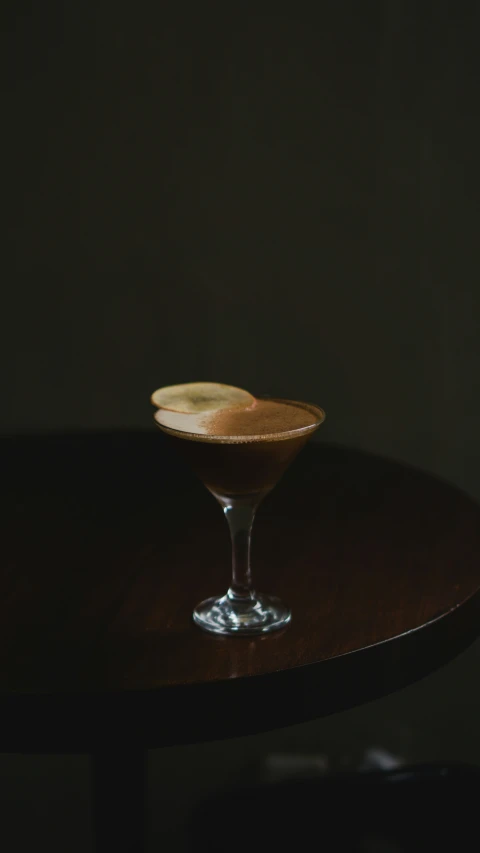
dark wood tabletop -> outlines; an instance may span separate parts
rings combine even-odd
[[[417,470],[358,451],[311,442],[258,511],[253,538],[253,574],[258,590],[279,595],[292,607],[292,624],[281,633],[257,638],[226,638],[204,634],[191,622],[192,607],[204,597],[226,591],[230,577],[230,547],[227,526],[217,502],[170,451],[161,433],[152,432],[2,437],[1,442],[0,685],[0,750],[90,750],[111,740],[149,747],[250,733],[311,719],[378,697],[407,684],[448,661],[478,636],[480,623],[480,510],[473,500],[455,488]]]

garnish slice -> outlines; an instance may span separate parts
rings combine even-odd
[[[255,399],[249,392],[236,387],[218,383],[208,382],[196,382],[184,384],[168,386],[156,390],[151,397],[152,404],[158,408],[186,414],[191,414],[213,412],[224,409],[240,407],[247,408],[254,404]]]

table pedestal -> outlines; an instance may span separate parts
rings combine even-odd
[[[110,748],[95,752],[92,757],[93,824],[96,853],[142,853],[145,849],[145,834],[146,755],[145,751],[124,748],[119,743],[116,749]]]

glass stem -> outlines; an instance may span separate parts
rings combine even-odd
[[[258,503],[232,501],[222,506],[229,526],[232,544],[232,582],[227,594],[230,600],[238,602],[253,600],[255,595],[252,584],[250,560],[251,531]]]

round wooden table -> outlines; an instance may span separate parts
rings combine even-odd
[[[454,487],[418,471],[366,453],[311,442],[258,511],[253,538],[253,575],[258,590],[280,595],[292,607],[292,624],[280,633],[258,638],[224,638],[203,633],[192,623],[191,610],[198,600],[226,590],[230,577],[230,548],[227,526],[216,501],[169,450],[161,434],[153,432],[3,437],[0,443],[2,484],[0,598],[0,751],[87,751],[93,753],[98,849],[141,850],[138,818],[143,806],[141,775],[146,748],[249,734],[312,719],[379,697],[429,673],[464,649],[480,632],[480,508]]]

